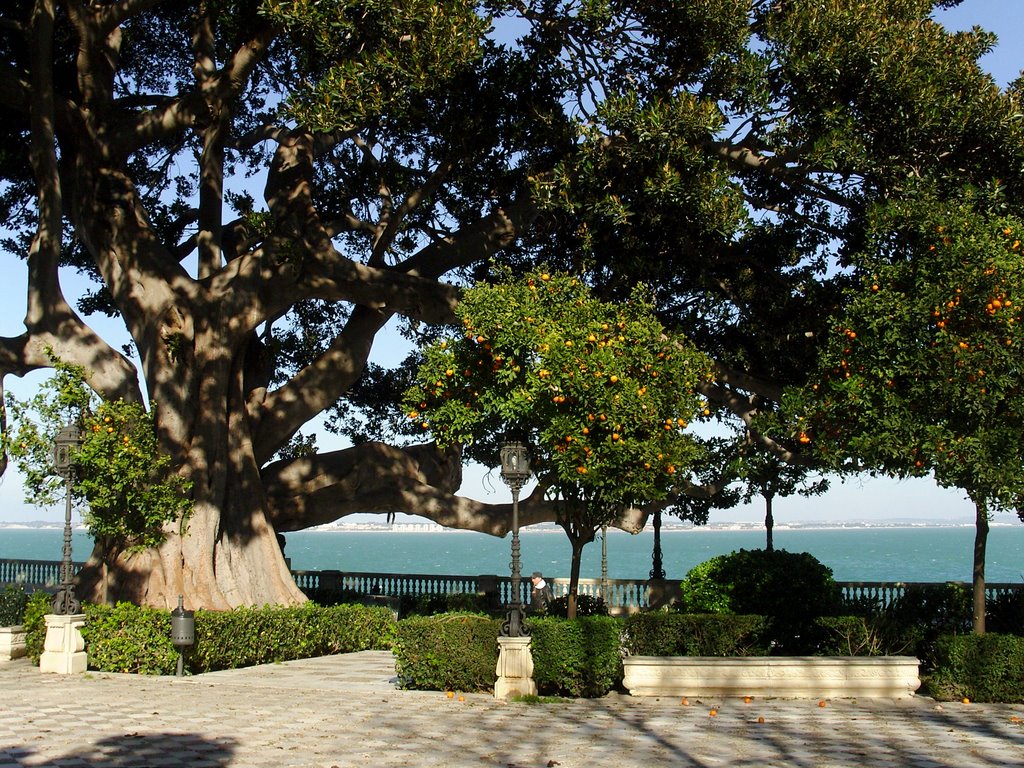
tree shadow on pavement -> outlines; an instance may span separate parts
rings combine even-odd
[[[123,735],[108,737],[74,751],[39,761],[40,753],[28,747],[12,747],[0,748],[0,765],[31,766],[35,768],[154,768],[161,765],[170,768],[221,768],[230,764],[238,743],[230,738],[211,740],[188,733],[128,733]]]

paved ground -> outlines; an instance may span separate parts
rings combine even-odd
[[[655,768],[659,766],[829,768],[861,766],[907,768],[1024,767],[1024,705],[939,704],[929,699],[859,701],[830,700],[824,708],[810,700],[691,701],[689,707],[674,699],[639,699],[617,695],[595,700],[536,705],[497,702],[490,696],[474,694],[448,699],[444,693],[397,691],[390,653],[366,652],[183,678],[160,678],[98,673],[75,676],[44,675],[23,660],[0,665],[0,768],[39,766],[69,768],[160,767],[175,768],[304,766],[309,768],[491,766],[503,768]]]

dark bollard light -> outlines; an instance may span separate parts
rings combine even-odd
[[[65,480],[66,490],[66,501],[64,535],[61,572],[61,584],[54,599],[52,609],[55,615],[70,615],[79,614],[80,604],[74,592],[72,556],[72,488],[74,455],[82,443],[80,429],[74,424],[68,424],[61,429],[55,439],[52,455],[54,467]]]
[[[519,526],[518,517],[518,501],[520,491],[530,476],[528,451],[525,446],[518,442],[509,442],[502,445],[500,452],[502,480],[511,488],[513,501],[512,539],[511,546],[512,559],[511,564],[512,591],[510,608],[506,619],[503,623],[500,631],[501,637],[521,637],[529,635],[523,621],[523,610],[521,596]]]
[[[180,677],[184,675],[184,659],[185,651],[195,644],[195,627],[194,612],[184,609],[183,596],[179,595],[177,608],[171,611],[171,637],[172,643],[179,651],[176,674]]]

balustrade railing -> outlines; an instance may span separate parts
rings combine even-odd
[[[49,590],[56,589],[62,582],[61,561],[26,560],[14,559],[0,559],[0,586],[13,585],[21,586],[28,590]],[[76,574],[84,563],[72,563],[73,569]]]
[[[485,575],[446,575],[296,570],[292,572],[298,587],[304,590],[347,591],[364,595],[377,595],[394,598],[484,593],[494,595],[500,604],[511,604],[511,578],[507,576]],[[648,606],[648,581],[627,579],[586,579],[579,579],[578,594],[602,598],[612,613],[620,614],[638,611]],[[61,582],[60,561],[0,559],[0,586],[12,584],[23,586],[27,589],[54,589]],[[870,602],[878,607],[886,607],[903,595],[908,588],[937,585],[929,582],[837,582],[846,600]],[[1024,583],[988,583],[986,587],[986,598],[990,601],[1009,593],[1024,590]],[[548,579],[556,598],[569,593],[569,578]],[[520,599],[525,604],[529,602],[529,580],[523,580]],[[969,583],[949,581],[970,588]],[[76,573],[83,564],[74,563]]]

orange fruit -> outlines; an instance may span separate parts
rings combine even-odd
[[[454,694],[452,691],[448,691],[446,694],[447,698],[451,699],[454,698]]]
[[[712,708],[709,712],[709,716],[712,717],[716,717],[718,713],[716,709]]]
[[[458,701],[461,702],[465,702],[465,696],[461,695],[458,697]]]
[[[680,702],[682,706],[689,706],[689,702],[687,698],[683,698]]]
[[[823,700],[819,700],[818,705],[820,708],[824,708],[828,705],[827,704],[826,700],[822,699]]]
[[[964,697],[962,700],[962,703],[965,704],[969,704],[971,703],[969,698],[968,697]]]
[[[752,700],[750,696],[746,696],[745,698],[744,696],[744,703],[749,704],[750,704]]]

